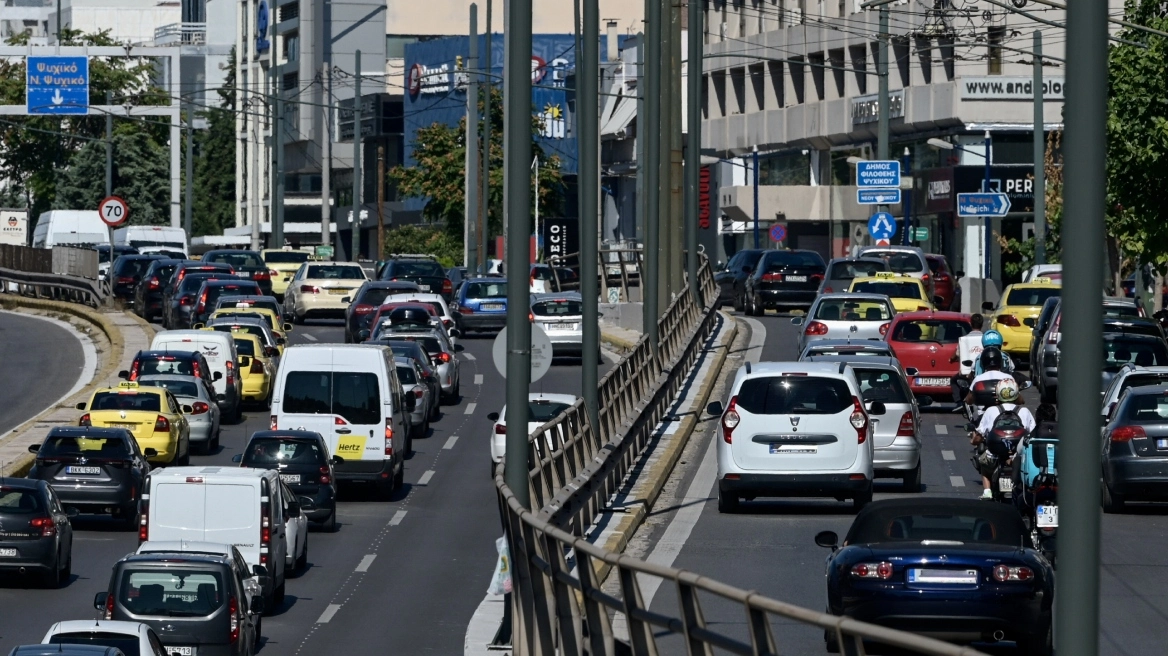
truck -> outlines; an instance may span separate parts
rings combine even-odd
[[[140,253],[145,254],[161,252],[182,252],[184,257],[190,256],[186,232],[181,228],[165,226],[127,226],[114,230],[114,244],[133,247]]]
[[[108,227],[101,219],[97,211],[69,210],[51,210],[40,214],[33,233],[33,248],[50,248],[57,246],[85,247],[110,243]]]

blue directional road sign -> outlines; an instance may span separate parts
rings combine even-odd
[[[857,190],[857,203],[863,205],[878,205],[901,204],[901,190],[898,188],[861,188]]]
[[[957,212],[959,217],[1003,217],[1007,215],[1011,207],[1011,202],[1007,194],[995,192],[978,192],[974,193],[957,193]]]
[[[886,240],[891,238],[895,233],[896,229],[896,220],[892,215],[886,212],[879,212],[871,216],[868,223],[868,230],[872,238],[879,240]]]
[[[772,240],[776,242],[782,242],[786,236],[786,229],[784,225],[780,224],[775,224],[770,228],[769,233]]]
[[[26,71],[26,108],[28,113],[34,115],[88,115],[89,95],[89,80],[88,59],[84,56],[28,56]]]
[[[885,187],[899,188],[901,184],[900,163],[894,160],[888,161],[861,161],[857,163],[857,186],[862,188]]]

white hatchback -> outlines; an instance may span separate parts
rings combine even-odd
[[[556,394],[530,393],[528,399],[528,422],[527,429],[529,435],[545,424],[550,421],[569,408],[577,401],[578,397],[567,394]],[[492,437],[490,444],[491,470],[494,476],[495,466],[504,460],[506,448],[506,405],[501,412],[488,414],[487,418],[494,422]]]
[[[720,512],[736,512],[741,498],[749,500],[759,497],[830,497],[839,500],[852,499],[857,511],[871,501],[873,492],[874,426],[868,415],[885,415],[884,403],[876,401],[865,404],[852,368],[845,363],[772,362],[745,365],[737,371],[726,408],[718,401],[707,406],[708,413],[721,416],[717,443],[718,479],[718,506]]]

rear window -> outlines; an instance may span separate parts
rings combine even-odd
[[[286,378],[283,402],[283,412],[298,414],[335,414],[354,424],[375,424],[381,421],[381,398],[377,375],[369,373],[330,372],[290,372]]]
[[[206,303],[207,307],[213,308],[217,306],[219,298],[225,296],[259,295],[261,292],[257,283],[251,282],[236,283],[217,285],[209,285],[206,289]]]
[[[268,326],[269,329],[275,329],[272,316],[270,314],[255,312],[235,312],[225,312],[219,313],[213,318],[218,319],[225,318],[229,320],[233,318],[248,319],[256,319],[261,321]]]
[[[198,398],[199,394],[198,389],[198,384],[192,381],[167,379],[147,380],[140,378],[139,380],[141,384],[166,389],[176,396]]]
[[[408,366],[399,365],[396,369],[399,380],[403,385],[412,385],[418,383],[416,373],[412,365]]]
[[[38,491],[30,490],[0,487],[0,512],[7,514],[33,514],[43,512],[44,507]],[[4,535],[4,530],[0,528],[0,535]]]
[[[170,357],[161,357],[151,358],[147,357],[139,360],[138,376],[158,374],[195,375],[195,366],[193,360]]]
[[[552,270],[550,268],[542,267],[536,267],[531,270],[531,279],[542,281],[551,281],[553,278]]]
[[[893,313],[885,301],[873,300],[827,299],[819,303],[814,318],[823,321],[886,321],[891,319]]]
[[[204,256],[203,261],[215,263],[222,263],[230,265],[237,270],[243,267],[255,268],[256,267],[265,267],[264,262],[257,254],[249,252],[238,252],[236,253],[217,253]]]
[[[237,338],[233,340],[236,347],[237,353],[238,355],[243,356],[253,357],[256,355],[255,344],[252,340]]]
[[[1168,384],[1168,373],[1162,374],[1136,374],[1130,375],[1124,378],[1117,393],[1119,395],[1129,388],[1135,387],[1156,386]]]
[[[194,274],[183,277],[180,289],[183,293],[189,293],[197,291],[205,281],[210,280],[228,278],[233,276],[226,274],[215,275],[207,274]]]
[[[139,639],[138,635],[129,635],[120,633],[104,632],[83,632],[85,633],[57,634],[50,638],[49,644],[65,644],[88,645],[117,648],[126,656],[140,656]]]
[[[956,343],[961,337],[970,332],[970,325],[964,321],[952,320],[923,319],[899,322],[893,333],[893,340],[903,342],[938,342],[943,344]]]
[[[154,260],[153,259],[121,257],[115,263],[113,269],[113,276],[140,277],[148,269]]]
[[[1104,362],[1103,367],[1105,371],[1118,371],[1123,365],[1131,363],[1140,366],[1159,366],[1168,365],[1168,351],[1161,340],[1136,340],[1117,339],[1105,341],[1103,345]]]
[[[214,570],[123,569],[117,601],[134,615],[146,615],[176,617],[202,617],[212,614],[226,602],[226,592],[221,572]]]
[[[309,265],[304,278],[317,280],[315,279],[360,280],[364,280],[365,276],[363,270],[358,266],[328,265]]]
[[[886,260],[891,271],[898,273],[920,273],[927,268],[916,253],[891,251],[875,253],[866,251],[865,256],[875,256]]]
[[[309,257],[308,253],[293,251],[281,251],[277,252],[269,252],[262,255],[265,262],[270,263],[288,264],[291,263],[303,263],[308,261]]]
[[[861,293],[871,293],[885,295],[893,298],[922,299],[919,283],[915,282],[867,281],[854,283],[850,291]]]
[[[875,347],[869,345],[863,346],[817,346],[813,344],[805,352],[805,356],[835,356],[839,355],[850,356],[862,356],[889,357],[893,356],[891,349],[883,346]]]
[[[161,284],[164,284],[172,278],[174,273],[177,268],[178,264],[170,264],[168,265],[156,266],[153,268],[152,275],[158,278]]]
[[[97,392],[89,408],[90,411],[111,410],[161,412],[161,398],[158,394],[113,392]]]
[[[880,401],[886,403],[906,404],[910,402],[908,394],[898,374],[885,369],[866,369],[853,367],[861,392],[864,401]]]
[[[582,302],[574,300],[553,300],[549,301],[538,302],[532,305],[532,313],[537,316],[578,316],[582,314]]]
[[[545,400],[531,400],[528,405],[529,413],[528,423],[536,423],[543,424],[549,422],[569,408],[570,404]]]
[[[431,261],[400,261],[394,262],[389,266],[393,276],[446,277],[445,271],[438,262]]]
[[[1125,422],[1139,424],[1153,424],[1168,423],[1168,394],[1144,394],[1132,395],[1127,398],[1119,413]]]
[[[500,281],[498,282],[475,282],[466,284],[466,298],[471,299],[482,299],[487,298],[496,299],[506,299],[506,281]]]
[[[775,415],[790,414],[836,414],[853,406],[852,395],[845,381],[839,379],[808,376],[776,376],[754,378],[744,381],[737,395],[737,405],[750,413]]]
[[[356,305],[371,305],[376,306],[381,305],[384,301],[395,290],[374,287],[370,287],[365,289],[355,301]]]
[[[936,273],[940,272],[943,273],[948,273],[948,267],[946,261],[940,258],[926,257],[926,261],[929,267],[931,272]]]
[[[247,299],[242,297],[224,296],[218,300],[217,308],[236,308],[240,309],[251,308],[265,309],[270,311],[277,315],[281,313],[277,302],[270,300],[261,300]]]
[[[264,468],[274,465],[289,464],[316,465],[325,463],[325,457],[318,444],[312,441],[271,438],[258,438],[252,440],[247,446],[241,464],[245,466],[256,466]]]
[[[1103,304],[1103,318],[1135,318],[1141,316],[1138,307],[1134,304]]]
[[[132,454],[126,439],[114,437],[85,437],[63,436],[49,436],[37,451],[38,457],[74,457],[83,456],[89,458],[128,458]]]
[[[418,343],[428,355],[435,355],[443,352],[442,346],[438,338],[434,337],[418,336],[402,336],[394,335],[394,339]],[[379,336],[383,336],[392,333],[392,326],[383,326],[386,330],[381,330]]]
[[[847,536],[847,544],[858,544],[892,542],[920,542],[928,540],[969,544],[991,544],[1009,546],[1029,545],[1029,539],[1020,516],[1011,509],[986,508],[984,512],[953,511],[940,508],[933,509],[909,510],[902,508],[889,508],[858,516]]]
[[[875,273],[881,271],[887,271],[888,267],[883,262],[867,261],[850,261],[846,262],[838,262],[832,265],[828,277],[835,280],[850,280],[859,277],[870,277]]]
[[[1060,295],[1060,287],[1051,287],[1049,288],[1024,288],[1011,290],[1007,297],[1005,305],[1010,306],[1040,306],[1044,304],[1048,298],[1057,297]]]
[[[781,251],[777,252],[767,253],[763,265],[767,271],[778,271],[788,267],[810,268],[825,267],[824,263],[818,254],[806,252],[786,252]]]

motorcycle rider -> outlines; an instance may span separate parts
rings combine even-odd
[[[986,331],[982,337],[983,355],[985,350],[992,347],[998,349],[1001,353],[1004,341],[1000,332],[992,329]],[[1002,362],[1001,371],[1012,374],[1014,371],[1014,364],[1011,358],[1006,354],[1002,352]],[[974,360],[974,374],[979,375],[983,373],[985,369],[980,357]]]
[[[985,371],[974,377],[970,385],[970,389],[965,398],[965,403],[974,404],[973,388],[980,382],[994,380],[1004,380],[1008,379],[1015,382],[1012,375],[1003,371],[1003,355],[999,348],[991,346],[984,349],[978,362]]]
[[[1034,431],[1036,424],[1033,416],[1028,409],[1020,404],[1020,393],[1018,384],[1012,377],[999,371],[991,370],[982,375],[984,376],[994,373],[1002,374],[1005,378],[998,378],[995,394],[997,404],[988,407],[983,414],[977,427],[971,435],[971,442],[976,448],[974,460],[975,465],[982,477],[983,487],[982,499],[993,499],[990,477],[996,465],[995,459],[989,452],[986,445],[986,439],[994,425],[995,421],[1002,412],[1012,411],[1017,414],[1028,434]],[[989,354],[997,349],[987,349],[982,358]]]
[[[971,331],[958,339],[958,348],[949,361],[959,363],[959,372],[951,381],[951,386],[954,403],[960,404],[965,390],[966,384],[972,378],[973,366],[966,366],[964,362],[975,362],[980,356],[984,348],[982,344],[984,317],[980,314],[973,314],[970,319]]]

